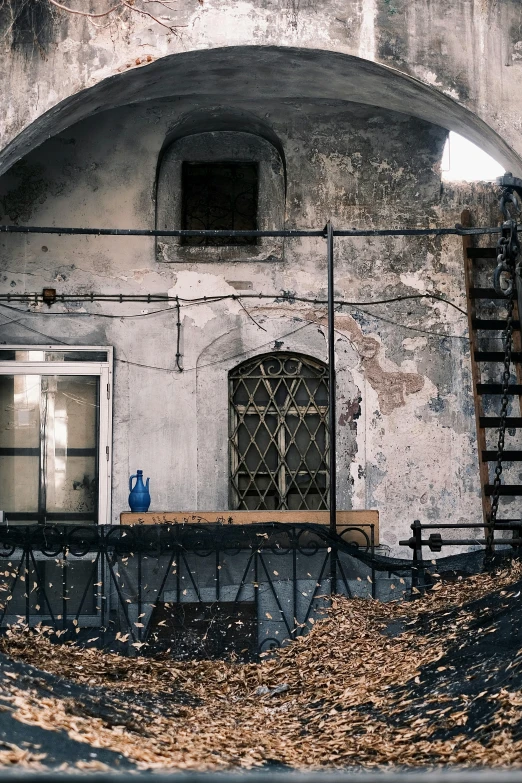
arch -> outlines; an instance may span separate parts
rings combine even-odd
[[[262,355],[271,350],[306,356],[326,366],[327,358],[327,347],[324,334],[314,323],[297,320],[290,314],[278,313],[261,321],[266,331],[260,334],[258,325],[250,320],[238,304],[237,312],[243,314],[234,326],[218,331],[201,350],[197,360],[195,405],[197,421],[204,423],[197,426],[196,438],[197,446],[196,495],[199,508],[229,508],[229,451],[228,446],[229,424],[229,384],[228,375],[244,362]],[[341,412],[347,400],[356,401],[356,408],[361,404],[361,412],[353,426],[340,427],[338,433],[338,454],[344,454],[345,466],[355,465],[355,455],[363,450],[364,431],[358,424],[358,420],[364,421],[364,397],[365,381],[359,370],[359,357],[354,345],[343,341],[344,349],[337,351],[337,404]],[[351,466],[339,473],[337,478],[338,508],[352,509],[355,487],[360,490],[366,479],[355,471],[352,481]]]
[[[229,372],[230,425],[229,430],[231,508],[246,510],[316,510],[328,508],[329,469],[328,464],[328,420],[329,414],[328,391],[328,369],[326,364],[304,354],[276,351],[256,356],[242,363]]]
[[[255,227],[264,230],[279,230],[284,227],[286,200],[286,181],[281,156],[275,146],[263,136],[240,130],[226,130],[222,129],[177,135],[163,148],[156,176],[156,228],[160,229],[178,225],[184,228],[191,227],[184,224],[185,185],[183,172],[190,162],[206,165],[241,165],[254,166],[255,196],[252,200]],[[185,263],[196,260],[201,261],[268,260],[273,261],[281,259],[283,254],[283,240],[279,238],[263,238],[244,245],[232,242],[218,242],[214,246],[195,243],[184,244],[177,238],[163,237],[155,242],[158,261],[169,263]],[[226,188],[220,192],[217,213],[219,217],[217,227],[222,228],[234,227],[233,207],[228,215],[223,212],[223,199],[230,195],[230,204],[234,203],[235,195],[227,193]],[[197,190],[197,204],[203,196],[199,184]],[[196,223],[196,227],[204,227],[208,224]],[[195,127],[206,127],[203,123]]]
[[[157,175],[161,167],[164,156],[172,145],[187,137],[193,136],[203,133],[230,132],[250,134],[265,140],[272,145],[280,158],[283,170],[285,195],[287,188],[287,166],[284,148],[279,137],[271,126],[253,113],[230,107],[218,105],[189,112],[181,118],[170,130],[165,139],[158,158]]]
[[[65,99],[39,117],[18,134],[4,149],[0,156],[0,174],[35,147],[78,121],[107,109],[141,101],[171,97],[198,97],[198,101],[225,102],[229,99],[262,98],[289,100],[296,98],[346,100],[401,112],[460,133],[492,155],[516,175],[522,175],[522,158],[500,136],[495,130],[474,113],[436,88],[389,67],[356,57],[331,51],[274,46],[233,46],[168,55],[153,62],[112,76]]]

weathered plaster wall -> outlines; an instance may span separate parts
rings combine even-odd
[[[154,509],[227,507],[227,371],[248,357],[272,350],[296,350],[326,360],[325,308],[304,303],[245,300],[249,315],[236,300],[182,307],[182,374],[175,369],[176,308],[142,304],[84,304],[35,308],[26,316],[1,307],[0,340],[9,343],[65,343],[115,346],[114,451],[113,520],[127,507],[127,476],[140,466],[151,478]],[[410,299],[387,305],[346,307],[336,317],[337,341],[339,452],[339,505],[345,508],[379,508],[383,542],[396,551],[398,539],[407,535],[411,520],[481,520],[465,316],[446,304],[428,299]],[[446,131],[413,118],[347,102],[247,101],[230,106],[269,121],[285,152],[287,177],[286,220],[291,227],[321,227],[329,217],[338,226],[454,225],[465,205],[470,205],[478,224],[497,223],[495,197],[490,186],[454,189],[440,186],[440,159]],[[154,227],[156,162],[170,130],[195,107],[191,101],[161,101],[110,111],[85,121],[44,144],[0,180],[1,220],[37,224]],[[206,263],[185,256],[179,264],[158,262],[152,238],[2,235],[0,246],[0,291],[38,291],[48,284],[61,292],[167,293],[188,298],[220,294],[293,292],[297,295],[322,298],[326,296],[326,251],[323,239],[286,239],[280,257],[270,261],[218,259]],[[336,240],[336,296],[355,303],[432,291],[463,306],[462,247],[458,237]]]
[[[522,98],[519,87],[522,64],[522,11],[519,0],[357,0],[310,2],[259,0],[181,0],[171,9],[160,3],[146,6],[158,19],[132,12],[93,21],[52,8],[37,37],[13,24],[10,9],[17,6],[16,0],[10,0],[2,5],[0,28],[2,35],[0,87],[4,100],[3,122],[0,128],[0,150],[8,145],[2,161],[6,166],[47,137],[89,113],[134,100],[187,94],[228,96],[231,89],[250,95],[272,94],[297,99],[318,96],[352,100],[403,110],[468,135],[520,171]],[[95,0],[89,7],[93,13],[106,11],[105,0]],[[72,7],[83,11],[86,7],[77,0],[71,0]]]

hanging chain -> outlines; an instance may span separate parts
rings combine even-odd
[[[517,230],[517,221],[511,217],[507,204],[519,205],[513,193],[504,190],[501,200],[501,209],[506,219],[502,225],[502,231],[497,246],[497,265],[494,275],[494,289],[507,298],[507,311],[506,324],[502,334],[504,349],[500,419],[498,431],[497,453],[490,512],[488,521],[489,525],[486,538],[486,546],[487,554],[491,556],[494,540],[494,532],[498,511],[504,454],[506,425],[510,397],[509,392],[513,344],[513,319],[515,300],[517,293],[516,281],[521,263],[517,262],[520,252]]]
[[[502,337],[505,349],[504,358],[504,368],[502,378],[502,394],[501,401],[500,420],[498,432],[497,455],[495,470],[495,477],[493,485],[493,491],[489,521],[493,525],[495,524],[498,510],[499,498],[501,482],[501,477],[503,470],[503,456],[505,441],[506,422],[509,403],[509,384],[511,373],[511,360],[513,336],[513,322],[514,296],[512,292],[508,301],[507,308],[507,316],[506,325]],[[493,535],[493,528],[489,528],[488,535]]]

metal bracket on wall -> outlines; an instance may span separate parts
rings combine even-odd
[[[522,178],[514,177],[511,172],[506,172],[503,176],[497,178],[496,182],[500,187],[515,191],[522,198]]]

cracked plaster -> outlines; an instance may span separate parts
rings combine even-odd
[[[236,300],[182,308],[181,350],[184,373],[176,371],[176,307],[146,304],[150,317],[106,319],[97,315],[143,315],[143,303],[81,304],[89,318],[55,318],[64,308],[59,304],[39,315],[0,319],[1,340],[13,343],[65,342],[115,346],[113,522],[127,505],[128,477],[140,465],[152,479],[154,507],[202,508],[227,507],[228,370],[251,355],[274,350],[299,351],[326,360],[325,309],[307,304],[242,300],[248,314]],[[346,508],[379,507],[383,540],[396,553],[398,539],[407,537],[409,525],[417,515],[436,520],[480,518],[478,476],[468,357],[461,337],[466,335],[466,318],[442,302],[415,299],[386,306],[356,308],[336,315],[336,351],[339,386],[339,505]],[[288,181],[285,223],[289,226],[322,226],[330,215],[338,226],[451,225],[459,220],[462,207],[469,206],[478,224],[494,220],[495,195],[489,186],[441,186],[439,164],[446,132],[413,117],[340,101],[277,101],[246,96],[231,105],[268,121],[285,151]],[[280,258],[274,263],[245,258],[201,263],[191,258],[182,265],[163,263],[149,237],[44,237],[0,236],[1,291],[36,291],[53,281],[59,292],[157,293],[190,298],[239,293],[229,281],[249,281],[249,293],[293,294],[324,299],[326,293],[326,254],[322,238],[285,240]],[[192,98],[181,101],[149,101],[82,121],[28,156],[29,163],[42,165],[48,188],[43,197],[25,203],[34,224],[154,226],[154,183],[158,158],[171,128],[195,106]],[[336,240],[336,296],[358,302],[433,291],[463,305],[462,246],[459,238]],[[15,171],[0,180],[0,198],[18,185]]]

